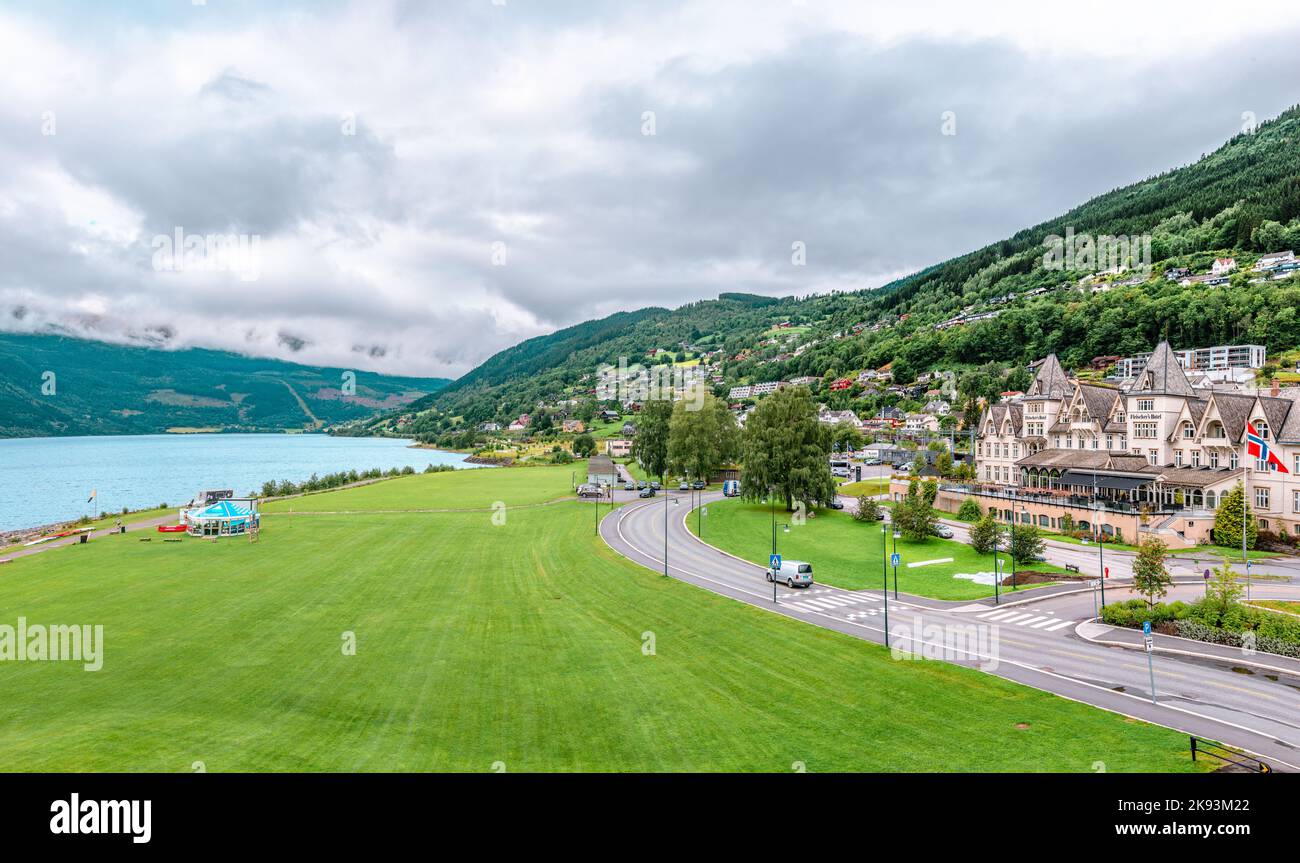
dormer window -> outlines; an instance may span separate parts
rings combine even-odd
[[[1185,421],[1182,425],[1182,437],[1185,439],[1191,439],[1194,437],[1195,431],[1193,424]]]
[[[1262,439],[1267,440],[1269,437],[1269,428],[1267,422],[1261,419],[1255,421],[1253,423],[1258,434]]]

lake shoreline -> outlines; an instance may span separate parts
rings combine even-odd
[[[6,505],[0,515],[0,543],[86,524],[85,520],[116,519],[124,508],[129,514],[159,509],[178,510],[200,490],[229,489],[237,496],[262,497],[266,483],[303,482],[313,477],[352,471],[425,470],[429,464],[461,470],[481,468],[464,454],[415,446],[410,438],[336,436],[321,434],[216,434],[106,435],[0,439],[0,498]]]

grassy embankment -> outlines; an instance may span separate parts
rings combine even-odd
[[[510,771],[789,771],[796,760],[812,770],[1087,771],[1101,757],[1111,771],[1193,771],[1184,736],[972,671],[936,662],[898,662],[877,645],[776,616],[652,573],[617,556],[592,534],[589,505],[572,502],[530,507],[568,494],[568,467],[485,470],[423,475],[297,499],[268,507],[261,540],[140,542],[137,535],[107,537],[7,564],[0,585],[4,622],[101,624],[106,642],[102,671],[91,672],[72,662],[0,662],[0,768],[15,771],[190,771],[198,760],[210,771],[488,771],[499,761]],[[355,635],[355,656],[340,648]]]

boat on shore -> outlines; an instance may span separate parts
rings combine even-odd
[[[45,543],[68,537],[90,532],[94,529],[90,527],[84,527],[60,532],[52,535],[40,537],[34,540],[23,543],[24,548]]]

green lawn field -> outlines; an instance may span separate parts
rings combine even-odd
[[[439,479],[470,481],[473,500],[538,500],[568,486],[559,471],[502,469],[401,480],[334,494],[338,507],[359,515],[267,513],[261,540],[143,542],[132,532],[20,559],[0,572],[0,623],[100,624],[105,636],[103,670],[87,673],[78,662],[0,662],[0,769],[10,771],[193,771],[346,771],[538,771],[790,771],[797,761],[812,771],[1088,771],[1098,758],[1112,771],[1193,771],[1184,736],[972,671],[936,662],[896,662],[879,646],[771,614],[657,575],[621,559],[593,535],[590,506],[575,502],[494,512],[368,512],[377,490],[392,504],[409,488],[414,507],[445,499],[430,490]],[[355,635],[355,656],[340,649]]]
[[[817,581],[848,589],[880,589],[882,574],[881,523],[858,523],[845,511],[819,510],[802,525],[792,524],[788,533],[780,526],[792,522],[792,514],[777,508],[777,549],[785,558],[811,561]],[[952,577],[954,573],[994,572],[993,555],[980,556],[967,544],[933,537],[918,543],[901,538],[896,541],[903,565],[898,570],[898,591],[931,598],[955,600],[980,598],[993,595],[994,587]],[[765,564],[771,552],[771,512],[766,506],[733,499],[710,504],[703,528],[703,538],[711,544],[743,559]],[[1016,568],[1048,572],[1065,572],[1062,568],[1044,562]],[[953,562],[910,568],[905,564],[951,557]],[[895,541],[890,534],[886,554],[894,551]],[[691,531],[696,532],[697,518],[688,519]],[[892,567],[888,572],[891,590],[894,578]]]
[[[543,503],[573,496],[572,482],[585,483],[587,476],[586,460],[567,465],[469,469],[399,477],[349,489],[331,491],[271,502],[262,507],[262,512],[321,512],[386,511],[424,509],[487,509],[502,501],[507,507]],[[508,472],[509,478],[484,478],[480,474]]]
[[[837,487],[838,494],[853,497],[864,495],[874,496],[889,493],[889,478],[873,478],[856,482],[846,483]]]

